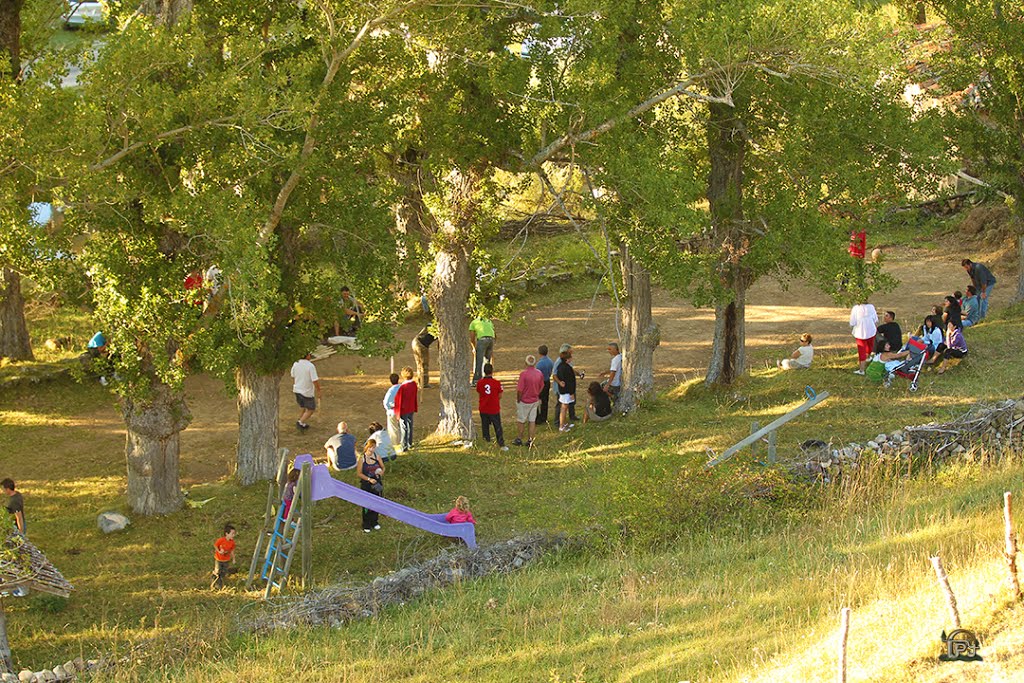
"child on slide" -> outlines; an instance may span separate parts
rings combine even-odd
[[[464,496],[459,496],[455,499],[453,508],[446,516],[447,523],[460,523],[469,522],[475,524],[475,520],[470,509],[468,499]]]

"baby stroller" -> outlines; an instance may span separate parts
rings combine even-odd
[[[911,335],[901,351],[909,351],[909,357],[886,363],[887,373],[883,384],[887,388],[891,386],[893,378],[897,376],[911,379],[910,392],[916,392],[918,388],[919,378],[927,356],[927,343],[922,339]]]

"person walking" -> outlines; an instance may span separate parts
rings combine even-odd
[[[301,411],[296,424],[299,429],[304,430],[309,428],[308,421],[317,408],[317,400],[322,397],[320,382],[315,366],[311,361],[312,353],[307,353],[303,358],[295,362],[291,369],[291,376],[293,380],[293,391]]]
[[[499,448],[503,451],[508,451],[508,447],[505,445],[500,412],[500,402],[503,391],[501,383],[493,377],[493,367],[490,363],[486,363],[483,368],[484,376],[476,385],[476,390],[479,396],[478,410],[480,414],[483,438],[487,443],[491,442],[490,431],[492,425]]]
[[[471,344],[475,347],[475,364],[472,382],[474,386],[481,379],[483,366],[485,362],[493,364],[493,353],[495,337],[493,323],[487,316],[477,316],[469,326]]]
[[[411,367],[406,366],[401,369],[402,382],[395,396],[393,413],[400,418],[401,444],[403,453],[409,452],[412,448],[414,417],[418,409],[418,386],[413,377],[414,373]]]
[[[22,494],[16,490],[15,482],[10,478],[6,478],[0,481],[0,486],[3,490],[4,495],[8,498],[5,508],[9,514],[13,515],[15,528],[23,537],[26,533],[26,523],[24,509],[24,502]]]
[[[548,417],[548,409],[551,390],[551,376],[553,372],[553,363],[548,354],[548,347],[545,345],[540,345],[537,350],[537,359],[535,367],[542,375],[544,379],[544,384],[540,396],[540,402],[538,408],[535,424],[542,425],[547,423]]]
[[[866,366],[874,347],[874,342],[877,330],[878,316],[875,308],[871,303],[863,302],[852,307],[849,324],[857,344],[859,367],[853,373],[859,375],[864,375]]]
[[[525,425],[529,424],[527,446],[532,447],[535,437],[537,415],[540,403],[540,396],[545,384],[543,375],[536,367],[536,357],[532,354],[525,357],[525,366],[519,376],[517,384],[517,437],[513,443],[517,445],[523,445],[522,439]]]
[[[979,297],[979,321],[984,319],[987,315],[990,295],[997,281],[993,274],[984,264],[974,262],[966,258],[962,260],[961,265],[968,274]]]
[[[223,588],[231,570],[231,563],[235,560],[236,538],[236,528],[231,524],[225,524],[222,536],[213,543],[215,564],[213,572],[214,577],[210,587],[213,590]]]

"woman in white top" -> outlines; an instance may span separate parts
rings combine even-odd
[[[376,443],[374,451],[378,458],[382,461],[390,461],[396,459],[396,452],[388,433],[382,425],[378,422],[371,422],[368,428],[369,434],[368,441],[373,440]]]
[[[812,335],[805,333],[800,336],[800,346],[793,353],[791,357],[777,362],[777,366],[785,370],[804,369],[809,369],[813,360],[814,350],[812,344]]]
[[[853,374],[864,375],[866,366],[872,353],[877,329],[878,318],[876,308],[870,303],[861,303],[854,306],[851,311],[850,322],[852,333],[857,342],[859,367]]]

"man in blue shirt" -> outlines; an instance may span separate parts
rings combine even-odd
[[[961,265],[970,277],[980,299],[979,306],[979,320],[983,320],[987,315],[988,308],[991,291],[996,283],[996,279],[989,269],[983,264],[973,262],[969,259],[962,259]]]
[[[348,433],[348,426],[346,422],[340,422],[337,426],[337,434],[333,436],[324,444],[330,464],[335,470],[344,470],[353,469],[356,465],[356,455],[355,451],[356,439],[352,434]]]
[[[387,431],[392,444],[401,444],[401,433],[399,417],[394,414],[395,400],[400,384],[400,376],[396,373],[391,373],[389,379],[391,386],[387,391],[383,400],[383,404],[386,414],[386,421]],[[399,447],[400,446],[396,446],[396,451]]]
[[[540,345],[537,350],[537,359],[535,367],[544,376],[544,385],[540,397],[540,404],[536,419],[536,424],[546,424],[547,420],[549,399],[551,390],[551,376],[554,370],[552,361],[548,355],[548,347],[545,345]]]

